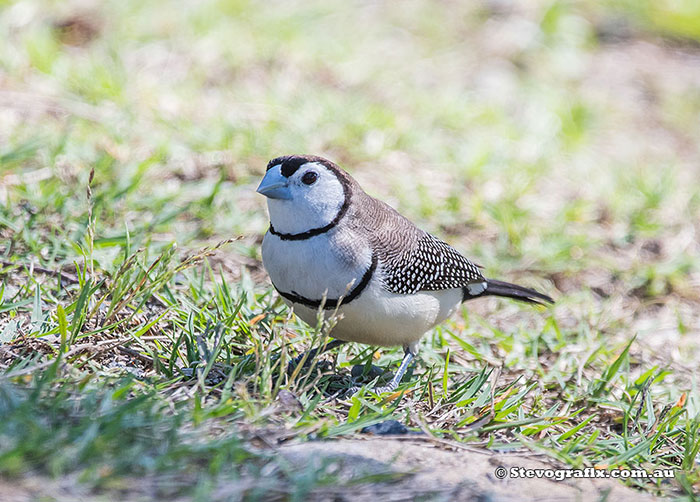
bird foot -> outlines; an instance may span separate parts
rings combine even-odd
[[[374,393],[379,394],[377,395],[389,392],[394,392],[398,386],[399,385],[392,385],[388,384],[390,385],[379,386],[372,389]]]
[[[381,386],[377,386],[370,389],[374,393],[378,395],[387,392],[394,392],[398,386],[398,384],[394,384],[390,383],[391,384]],[[350,398],[359,392],[363,387],[357,386],[352,386],[346,391],[345,396],[346,398]]]
[[[373,391],[377,394],[381,394],[385,392],[394,392],[398,387],[410,363],[415,357],[412,351],[406,349],[401,365],[387,385],[374,387]],[[350,397],[356,394],[360,389],[360,387],[354,386],[349,389],[345,395],[345,397]]]

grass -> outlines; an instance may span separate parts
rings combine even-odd
[[[24,0],[0,5],[0,166],[0,475],[20,485],[33,477],[71,480],[67,500],[87,490],[93,497],[139,499],[275,498],[297,500],[397,478],[401,474],[349,475],[330,465],[291,466],[273,447],[287,441],[344,437],[390,417],[437,438],[495,450],[543,453],[563,465],[676,469],[670,481],[626,480],[635,489],[669,498],[694,500],[700,482],[696,459],[700,444],[700,396],[695,382],[698,348],[698,174],[697,12],[678,3],[541,2],[527,8],[414,1],[397,10],[389,4],[201,2],[176,7],[166,2],[105,2],[91,8]],[[375,396],[370,386],[351,399],[330,398],[352,383],[352,367],[396,369],[402,350],[350,345],[333,352],[316,366],[290,375],[283,371],[290,359],[326,338],[328,323],[310,327],[294,318],[272,290],[260,262],[259,244],[267,225],[264,202],[253,192],[269,157],[292,153],[321,153],[346,166],[365,188],[485,266],[488,275],[534,285],[557,298],[556,307],[542,311],[494,299],[472,303],[424,338],[417,366],[394,395]]]

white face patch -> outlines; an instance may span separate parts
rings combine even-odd
[[[268,208],[271,222],[276,232],[288,234],[296,234],[323,227],[331,223],[338,214],[345,201],[345,192],[342,184],[332,170],[317,162],[309,162],[301,166],[288,178],[290,199],[268,199]],[[270,168],[280,170],[282,166],[278,165]]]

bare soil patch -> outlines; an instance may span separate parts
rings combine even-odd
[[[284,446],[280,453],[295,465],[322,464],[326,462],[337,462],[339,470],[356,476],[398,473],[413,473],[396,480],[382,481],[369,485],[360,485],[352,494],[345,489],[334,491],[332,486],[314,496],[316,500],[354,501],[367,500],[412,500],[425,497],[435,500],[475,500],[497,502],[514,500],[529,501],[609,500],[624,501],[649,501],[657,499],[609,479],[568,479],[560,482],[547,479],[498,479],[493,472],[499,467],[507,468],[548,469],[560,467],[542,456],[535,458],[531,455],[497,453],[472,449],[449,450],[441,445],[410,439],[367,438],[312,442]]]

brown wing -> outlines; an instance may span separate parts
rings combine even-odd
[[[422,290],[441,290],[465,287],[470,284],[486,281],[478,267],[445,242],[419,229],[412,223],[388,205],[369,196],[363,192],[354,192],[353,207],[360,208],[361,214],[352,220],[363,222],[363,233],[368,233],[371,246],[377,253],[383,272],[384,287],[389,291],[402,294],[412,294]]]

